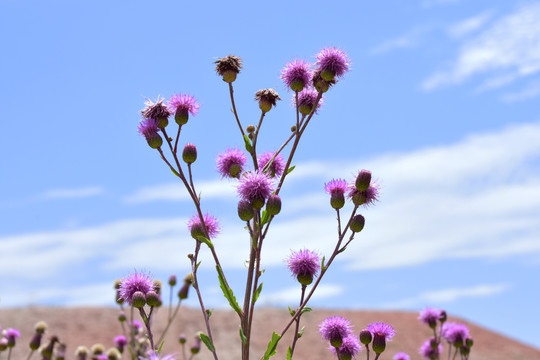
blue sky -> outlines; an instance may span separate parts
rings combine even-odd
[[[194,209],[179,183],[136,131],[145,97],[189,92],[201,102],[200,115],[190,121],[180,141],[197,144],[199,154],[194,175],[202,194],[203,208],[219,217],[224,231],[214,242],[234,288],[239,293],[245,276],[243,247],[246,237],[237,216],[234,183],[221,179],[215,170],[215,157],[226,148],[243,146],[230,109],[226,84],[214,73],[213,60],[231,53],[243,57],[245,66],[234,86],[237,104],[244,126],[258,121],[259,111],[252,97],[259,88],[275,88],[284,99],[265,119],[258,149],[274,150],[283,142],[295,117],[278,76],[284,64],[296,58],[310,59],[323,47],[335,45],[347,52],[354,66],[349,74],[326,95],[324,107],[310,125],[295,159],[296,167],[283,192],[284,211],[277,218],[266,244],[263,304],[283,306],[296,304],[299,290],[283,265],[290,249],[309,247],[329,255],[335,237],[336,221],[322,185],[334,177],[352,178],[357,169],[369,168],[382,186],[381,203],[364,211],[366,228],[334,265],[311,304],[315,307],[419,310],[426,306],[437,307],[540,348],[538,272],[540,263],[540,1],[429,0],[369,2],[302,2],[276,1],[264,6],[251,1],[231,5],[172,1],[93,2],[0,0],[0,96],[2,114],[0,198],[0,245],[0,306],[39,305],[112,305],[112,281],[136,269],[145,269],[164,280],[172,273],[182,276],[190,270],[186,255],[194,245],[185,228]],[[209,305],[223,306],[211,259],[203,257],[201,275]]]

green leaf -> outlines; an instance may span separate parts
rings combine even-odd
[[[312,310],[312,308],[305,306],[307,307],[305,307],[301,310],[301,314],[308,312],[311,312]]]
[[[197,240],[205,244],[211,249],[214,247],[211,241],[203,236],[201,235],[199,236],[197,236]]]
[[[251,142],[248,136],[246,135],[244,135],[244,139],[245,145],[246,150],[251,154],[253,150],[252,147]]]
[[[298,339],[301,338],[304,332],[305,327],[302,327],[300,331],[298,333]]]
[[[210,350],[208,351],[214,352],[215,350],[215,348],[213,344],[211,339],[206,335],[204,333],[200,333],[200,337],[203,342],[207,347]]]
[[[209,319],[211,317],[213,310],[207,309],[206,310],[207,318]]]
[[[261,226],[266,224],[270,220],[270,216],[267,210],[263,210],[261,220]]]
[[[274,355],[275,355],[276,351],[277,345],[281,337],[281,336],[273,332],[272,337],[273,338],[269,341],[267,349],[264,355],[263,360],[267,360]]]
[[[325,257],[324,255],[321,261],[321,270],[324,270],[325,268]]]
[[[157,351],[157,354],[161,353],[162,347],[164,343],[164,341],[163,339]]]
[[[245,336],[241,326],[239,326],[239,334],[243,344],[247,344],[247,340],[246,336]]]
[[[286,174],[288,175],[290,173],[295,169],[295,165],[292,166],[288,169]]]
[[[170,168],[173,173],[174,174],[178,177],[181,177],[179,173],[172,167],[170,167]]]
[[[290,346],[289,345],[287,352],[287,360],[292,360],[292,351]]]
[[[220,283],[220,287],[222,290],[225,298],[228,300],[229,304],[234,311],[241,317],[242,317],[242,311],[239,306],[233,293],[232,289],[227,286],[226,284],[224,275],[219,265],[215,265],[218,273],[218,278]]]
[[[257,300],[259,296],[262,289],[263,283],[261,282],[257,288],[254,295],[253,300],[253,302],[254,304]]]
[[[288,308],[289,310],[290,315],[294,317],[294,316],[296,312],[295,310],[291,309],[290,305]]]

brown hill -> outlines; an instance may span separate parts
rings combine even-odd
[[[106,348],[113,347],[113,338],[121,333],[121,328],[117,320],[118,310],[114,308],[67,308],[30,307],[0,310],[0,324],[4,329],[11,327],[19,329],[22,334],[18,344],[14,349],[12,360],[26,359],[29,352],[28,344],[32,336],[34,324],[41,319],[49,324],[47,335],[56,335],[68,346],[66,359],[72,359],[75,348],[81,344],[89,347],[95,343],[103,343]],[[393,325],[397,333],[393,341],[388,343],[387,349],[379,359],[391,359],[396,352],[404,351],[410,355],[412,359],[419,359],[418,350],[423,341],[431,335],[429,329],[418,321],[416,313],[406,312],[382,312],[339,310],[316,310],[303,316],[302,324],[306,329],[303,337],[299,340],[294,358],[298,359],[321,360],[334,358],[318,334],[317,325],[326,317],[339,315],[350,319],[358,332],[370,322],[383,321]],[[540,359],[540,350],[531,347],[504,336],[459,319],[448,319],[467,324],[475,341],[470,360],[531,360]],[[239,359],[240,355],[237,315],[231,311],[217,310],[212,313],[213,335],[220,360]],[[253,319],[255,325],[251,352],[253,359],[259,359],[264,352],[273,331],[280,331],[290,318],[287,310],[271,308],[260,308]],[[183,308],[171,327],[163,349],[164,354],[181,351],[176,339],[181,332],[187,335],[189,344],[194,333],[204,329],[200,310]],[[164,326],[166,317],[166,309],[160,309],[154,325],[154,332],[160,334]],[[287,347],[290,342],[290,332],[281,341],[275,359],[284,359]],[[205,347],[195,359],[205,360],[213,358]],[[5,354],[0,354],[0,358],[5,358]],[[35,354],[31,359],[39,359]]]

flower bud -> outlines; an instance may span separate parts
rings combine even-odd
[[[180,289],[178,293],[178,297],[181,299],[186,299],[188,296],[189,290],[191,283],[184,282],[184,283]]]
[[[171,287],[174,287],[176,285],[177,281],[177,279],[175,275],[174,274],[170,276],[168,282]]]
[[[267,201],[266,208],[268,212],[269,215],[276,215],[280,213],[281,209],[281,200],[279,196],[275,194],[271,194],[268,199]]]
[[[250,205],[251,203],[252,208],[258,210],[262,208],[265,204],[265,200],[264,197],[260,196],[254,196],[251,200]]]
[[[139,308],[143,308],[144,307],[146,303],[146,299],[144,293],[141,292],[141,291],[137,291],[133,294],[132,299],[132,303],[133,307]]]
[[[7,346],[11,348],[15,346],[17,337],[20,337],[20,332],[16,329],[10,328],[6,330],[5,335],[5,336],[7,340]]]
[[[36,333],[40,334],[44,334],[47,329],[48,326],[47,325],[44,321],[40,321],[35,324],[34,328],[36,332]]]
[[[370,331],[366,329],[365,329],[361,331],[359,335],[359,339],[362,344],[367,345],[372,342],[372,335]]]
[[[362,231],[362,230],[364,227],[365,223],[365,219],[362,215],[358,214],[352,218],[350,225],[350,229],[354,232],[356,233]]]
[[[440,313],[439,320],[442,324],[443,323],[447,320],[447,314],[445,310],[441,310]]]
[[[468,337],[467,339],[466,337],[465,344],[466,346],[470,348],[471,347],[474,345],[474,342],[472,338]]]
[[[41,348],[40,352],[44,358],[50,359],[52,356],[52,355],[54,348],[55,343],[59,341],[57,336],[52,336],[47,346]]]
[[[120,351],[116,348],[112,348],[107,351],[107,359],[110,360],[119,360],[121,359],[121,355]]]
[[[0,341],[0,352],[3,351],[5,351],[7,349],[8,341],[6,338],[1,338]]]
[[[159,295],[161,294],[162,284],[161,280],[155,279],[153,281],[153,287],[156,293]]]
[[[118,320],[121,322],[123,322],[127,320],[126,314],[122,311],[123,312],[120,312],[118,316]]]
[[[197,157],[197,149],[195,145],[190,143],[189,143],[187,144],[186,144],[183,150],[182,157],[183,161],[187,163],[188,164],[194,163],[196,161]]]
[[[355,186],[358,191],[364,191],[368,189],[370,185],[371,179],[371,172],[367,170],[361,170],[358,174],[355,182]]]
[[[254,125],[249,125],[248,127],[247,125],[246,131],[251,134],[252,133],[254,133],[256,129]]]
[[[30,349],[34,351],[38,349],[41,346],[42,334],[36,332],[32,338],[29,344]]]
[[[120,290],[116,290],[115,298],[115,302],[120,305],[122,305],[124,303],[124,299],[121,294]]]
[[[118,349],[120,353],[123,353],[124,349],[127,344],[127,340],[125,336],[121,335],[118,335],[114,340],[115,345],[117,349]]]
[[[105,353],[105,348],[102,344],[98,343],[91,346],[90,350],[93,356],[101,355]]]
[[[180,344],[184,345],[187,341],[187,339],[185,335],[183,334],[181,334],[178,339]]]
[[[241,200],[238,204],[238,215],[241,220],[245,221],[249,221],[253,218],[254,214],[253,209],[251,205],[248,201],[244,200]]]
[[[465,356],[465,357],[469,355],[470,353],[470,348],[467,346],[462,346],[460,349],[460,351],[461,355]]]
[[[178,125],[184,125],[188,122],[189,116],[189,110],[186,108],[179,107],[176,112],[175,115],[175,120]]]
[[[337,210],[342,208],[344,206],[345,202],[345,198],[343,193],[333,193],[332,195],[331,193],[330,203],[332,207],[333,208]]]
[[[436,338],[434,337],[432,337],[429,339],[431,348],[436,349],[437,349],[439,345]]]
[[[85,346],[79,346],[75,351],[75,355],[77,360],[86,360],[89,353],[89,349]]]
[[[157,307],[161,306],[162,303],[160,297],[157,293],[153,291],[149,291],[146,295],[146,303],[151,307]]]
[[[190,352],[193,354],[198,354],[200,350],[201,344],[201,339],[198,333],[192,344],[190,348]]]
[[[296,132],[297,128],[296,125],[292,125],[290,130],[292,131],[290,132]]]
[[[120,279],[116,279],[114,282],[114,288],[115,290],[119,290],[121,286],[121,281]]]
[[[374,352],[378,354],[383,353],[386,347],[386,341],[385,336],[377,335],[379,334],[374,334],[372,346]]]

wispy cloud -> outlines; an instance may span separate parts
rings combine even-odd
[[[382,304],[382,308],[390,308],[394,309],[407,308],[418,306],[424,306],[424,304],[432,304],[436,306],[444,304],[451,303],[464,298],[470,298],[487,297],[499,294],[506,291],[511,287],[507,284],[483,284],[475,286],[462,288],[449,288],[438,290],[423,292],[416,296]]]
[[[467,35],[469,35],[473,32],[478,30],[482,27],[492,18],[493,12],[491,11],[487,11],[473,17],[468,18],[457,23],[450,25],[447,29],[448,34],[452,37],[457,38],[461,38]]]
[[[262,295],[259,303],[266,306],[279,305],[286,305],[297,304],[300,298],[300,286],[296,286]],[[321,284],[317,289],[312,298],[312,301],[315,301],[333,297],[342,294],[344,290],[343,286],[332,284]]]
[[[191,199],[183,184],[179,183],[169,183],[145,187],[138,190],[125,198],[126,203],[135,204],[157,201],[186,201]],[[236,196],[236,191],[234,187],[234,184],[226,180],[216,180],[214,181],[204,181],[197,184],[197,190],[205,199],[228,198]]]
[[[538,97],[540,96],[540,80],[531,83],[525,88],[520,91],[511,93],[504,94],[501,98],[504,102],[511,103],[522,101]]]
[[[499,19],[478,35],[464,42],[456,57],[447,68],[434,73],[422,83],[422,88],[428,92],[444,86],[461,83],[476,75],[485,73],[491,75],[495,72],[503,71],[508,82],[517,78],[534,74],[540,71],[540,18],[540,3],[533,3],[521,7],[513,13]]]
[[[376,46],[371,49],[370,52],[372,55],[376,55],[386,53],[395,50],[411,48],[417,46],[422,36],[425,32],[429,30],[429,27],[424,26],[415,28],[408,32],[398,37],[391,39],[387,40]]]
[[[102,187],[98,187],[93,187],[76,188],[68,189],[53,189],[46,192],[40,196],[40,198],[47,199],[65,199],[82,198],[96,196],[101,194],[105,191]]]
[[[456,143],[404,153],[389,154],[360,162],[340,162],[297,164],[304,171],[302,177],[327,181],[329,176],[349,178],[359,168],[370,168],[376,177],[384,180],[382,200],[377,206],[362,211],[366,218],[366,227],[337,259],[352,271],[397,268],[450,259],[471,258],[508,258],[519,254],[537,256],[540,252],[538,219],[540,215],[540,171],[537,161],[540,157],[540,122],[513,126],[493,133],[472,135]],[[9,273],[16,268],[12,283],[51,278],[66,271],[84,271],[89,267],[113,273],[134,267],[166,271],[181,268],[187,271],[189,264],[184,255],[193,251],[193,242],[186,229],[187,218],[130,219],[79,229],[23,234],[0,237],[2,249],[1,273]],[[308,247],[328,256],[332,251],[335,243],[336,219],[323,190],[318,190],[286,201],[295,206],[294,211],[277,216],[267,237],[263,267],[281,267],[290,250]],[[243,269],[248,253],[245,247],[246,234],[239,220],[226,218],[222,223],[223,231],[213,243],[225,269]],[[213,269],[211,256],[203,248],[201,269]]]

